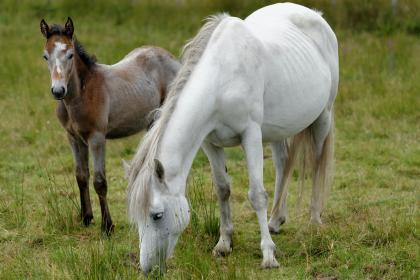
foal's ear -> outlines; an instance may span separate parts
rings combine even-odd
[[[72,19],[69,16],[65,25],[65,31],[68,37],[72,38],[74,31],[74,27]]]
[[[40,27],[41,33],[45,36],[43,37],[48,38],[49,32],[49,27],[45,20],[43,18],[40,23]]]
[[[162,164],[158,159],[154,159],[155,165],[155,174],[161,183],[162,182],[164,181],[164,169]]]

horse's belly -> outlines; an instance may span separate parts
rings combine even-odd
[[[293,76],[285,75],[272,76],[266,88],[264,96],[264,118],[262,126],[262,133],[265,141],[273,141],[294,135],[307,127],[315,121],[327,105],[330,93],[331,83],[330,73],[326,65],[317,66],[320,69],[315,69],[308,65],[308,69],[303,69]]]
[[[207,135],[206,140],[216,146],[221,147],[231,147],[239,145],[241,142],[241,138],[239,133],[233,129],[225,125],[220,124],[211,132]]]

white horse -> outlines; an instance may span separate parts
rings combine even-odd
[[[270,235],[270,230],[276,232],[286,216],[286,184],[296,152],[297,146],[304,144],[313,150],[314,176],[311,209],[311,221],[320,224],[323,190],[331,161],[333,121],[332,109],[338,86],[338,61],[337,40],[331,28],[319,13],[298,5],[286,3],[268,6],[256,11],[244,20],[223,14],[211,17],[192,41],[185,46],[182,66],[160,111],[160,116],[153,127],[145,136],[133,160],[129,175],[129,213],[133,221],[138,225],[140,241],[140,265],[143,272],[148,274],[156,265],[164,272],[166,259],[171,255],[178,238],[189,222],[189,207],[185,195],[187,177],[194,158],[201,145],[209,159],[220,205],[220,239],[214,249],[214,255],[225,255],[231,252],[233,228],[229,203],[230,185],[226,170],[223,147],[241,145],[245,151],[249,177],[249,199],[257,215],[261,233],[262,268],[271,268],[280,266],[275,257],[275,246]],[[267,222],[267,195],[263,185],[263,142],[271,142],[277,174],[274,202],[271,219]],[[291,142],[289,154],[286,139],[296,135]]]

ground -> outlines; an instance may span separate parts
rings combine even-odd
[[[232,201],[234,222],[233,253],[227,258],[214,258],[211,252],[218,239],[218,208],[211,182],[209,165],[203,153],[197,154],[189,179],[189,198],[193,213],[190,225],[181,237],[165,277],[170,279],[306,279],[333,277],[340,279],[419,279],[419,257],[420,113],[420,37],[403,32],[394,32],[386,35],[373,32],[356,32],[343,28],[336,31],[340,47],[340,87],[335,105],[336,137],[335,176],[323,218],[324,224],[318,227],[309,225],[308,205],[310,186],[306,184],[303,200],[298,208],[296,173],[292,182],[289,199],[290,211],[289,219],[278,235],[273,235],[281,268],[270,270],[260,270],[261,257],[257,219],[247,198],[247,175],[243,153],[240,148],[227,149],[227,166],[232,179]],[[107,173],[109,185],[109,205],[116,227],[111,238],[101,234],[99,205],[95,192],[91,189],[95,220],[91,226],[85,228],[79,220],[78,190],[73,175],[73,162],[65,134],[54,114],[55,102],[49,92],[50,82],[46,64],[42,57],[44,40],[39,30],[39,22],[43,16],[49,23],[66,21],[65,15],[72,15],[75,26],[75,34],[89,52],[96,54],[101,63],[114,63],[135,47],[142,45],[159,45],[178,55],[181,47],[201,26],[201,19],[218,9],[210,5],[198,11],[187,10],[173,14],[171,9],[158,10],[152,5],[132,8],[128,5],[117,5],[111,8],[105,4],[74,6],[71,1],[37,1],[6,1],[0,12],[0,142],[0,279],[135,279],[144,277],[138,273],[138,238],[136,228],[128,223],[126,207],[126,182],[120,159],[130,160],[142,135],[107,142]],[[265,185],[271,202],[275,177],[270,150],[268,145],[265,149]]]

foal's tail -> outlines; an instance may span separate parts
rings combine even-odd
[[[299,160],[299,185],[298,204],[300,204],[303,191],[305,178],[308,173],[311,175],[314,181],[315,192],[318,192],[322,207],[324,206],[328,194],[333,172],[334,144],[334,118],[331,112],[331,124],[330,129],[323,143],[321,152],[317,156],[315,145],[313,130],[311,125],[290,139],[287,149],[288,149],[288,157],[285,163],[283,175],[281,184],[284,184],[282,191],[278,198],[278,201],[274,201],[272,213],[277,211],[284,196],[287,195],[288,189],[288,183],[295,167],[295,166]]]

